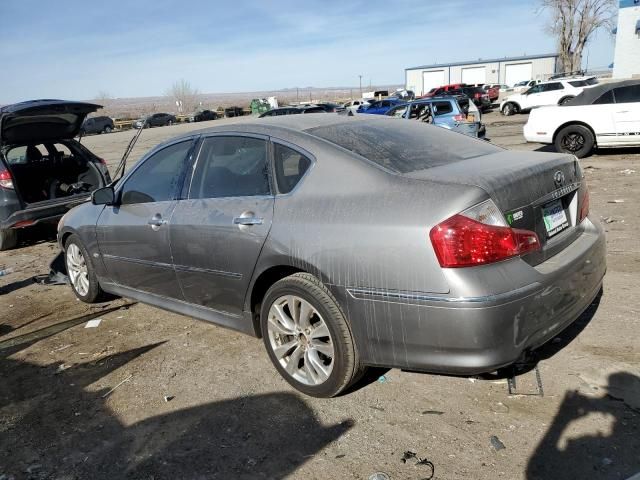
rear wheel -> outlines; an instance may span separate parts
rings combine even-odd
[[[169,120],[168,125],[168,126],[172,126],[173,125],[173,121],[171,120]]]
[[[340,393],[360,377],[364,370],[360,365],[353,338],[348,323],[335,299],[328,289],[315,276],[305,273],[297,273],[275,283],[266,293],[261,310],[261,326],[265,345],[270,358],[278,371],[293,387],[308,395],[316,397],[332,397]]]
[[[592,151],[595,144],[595,139],[593,134],[590,129],[582,125],[569,125],[560,130],[556,136],[554,143],[556,150],[560,152],[572,154],[579,158],[587,157]]]
[[[77,298],[86,303],[96,303],[105,295],[99,284],[92,264],[89,255],[84,246],[76,235],[71,235],[65,243],[65,259],[69,282]]]
[[[107,125],[106,127],[105,125],[103,132],[108,134],[112,132],[112,127]]]
[[[17,245],[18,235],[17,230],[13,229],[2,229],[0,232],[0,251],[7,250],[13,248]]]
[[[559,102],[558,104],[560,105],[564,105],[575,97],[571,96],[566,96],[568,97],[563,97]]]
[[[503,115],[508,116],[514,115],[518,111],[517,106],[513,103],[509,102],[503,106],[502,111]]]

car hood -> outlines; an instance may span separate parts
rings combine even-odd
[[[99,109],[101,105],[79,102],[59,100],[34,100],[5,106],[0,109],[0,143],[4,144],[65,139],[71,139],[77,135],[87,115]]]

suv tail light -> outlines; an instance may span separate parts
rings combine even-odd
[[[0,164],[0,187],[7,189],[14,189],[14,186],[12,177],[10,173],[4,165]]]
[[[461,122],[466,121],[467,117],[463,114],[458,114],[453,117],[454,121]]]
[[[501,212],[492,200],[488,200],[455,215],[436,226],[430,231],[430,238],[440,265],[445,268],[453,268],[487,264],[500,261],[540,249],[540,243],[536,232],[525,230],[513,229],[507,225]]]
[[[589,214],[590,202],[590,197],[588,187],[585,190],[582,200],[582,203],[580,209],[579,219],[579,223],[583,221],[588,215]]]

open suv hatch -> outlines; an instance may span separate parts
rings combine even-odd
[[[111,183],[106,163],[73,138],[79,133],[86,116],[102,107],[94,104],[57,100],[34,100],[0,107],[0,250],[6,250],[17,245],[17,230],[44,222],[55,222],[71,208],[88,200],[92,191]]]

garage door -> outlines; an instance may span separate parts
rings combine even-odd
[[[529,63],[509,64],[505,66],[505,77],[504,81],[507,85],[512,86],[516,83],[521,81],[528,80],[532,79],[532,64],[530,61]]]
[[[439,87],[445,84],[445,70],[437,70],[435,71],[423,71],[423,94],[425,94],[431,89],[435,87]]]
[[[462,83],[471,84],[481,84],[486,83],[486,67],[468,67],[462,69]]]

